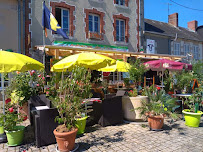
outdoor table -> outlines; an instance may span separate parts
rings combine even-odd
[[[182,99],[181,108],[181,113],[183,109],[184,99],[185,98],[187,98],[191,96],[193,94],[173,94],[173,96],[180,97]],[[184,119],[183,114],[182,112],[182,119]]]

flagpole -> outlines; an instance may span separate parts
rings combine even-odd
[[[45,28],[43,26],[43,62],[45,68]],[[42,3],[42,12],[43,10],[43,6],[44,0]],[[44,13],[44,12],[43,11],[43,13]]]

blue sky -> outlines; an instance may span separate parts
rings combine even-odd
[[[194,20],[197,20],[198,22],[198,26],[203,25],[203,5],[203,0],[171,0],[173,1],[168,0],[144,0],[144,14],[145,18],[164,22],[168,22],[168,3],[170,4],[169,7],[169,14],[172,14],[177,12],[179,16],[179,26],[188,28],[187,27],[187,22]],[[196,9],[202,10],[202,11],[197,11],[185,8],[178,5],[172,2],[172,1],[185,6],[188,7]]]

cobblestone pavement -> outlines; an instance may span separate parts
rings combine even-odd
[[[199,152],[203,152],[203,118],[202,116],[200,127],[198,128],[190,128],[184,125],[184,121],[180,120],[172,123],[168,120],[165,120],[164,131],[150,131],[146,123],[130,122],[126,122],[122,125],[103,127],[96,125],[92,127],[88,127],[85,134],[83,136],[77,137],[76,141],[79,145],[79,149],[76,151],[80,152],[84,151],[91,152],[135,152],[133,151],[142,152]],[[25,136],[25,144],[17,147],[9,147],[5,144],[0,144],[0,152],[16,152],[25,150],[31,152],[52,152],[56,151],[55,148],[56,145],[50,145],[46,147],[38,148],[35,147],[33,142],[32,135],[28,136],[26,135],[31,133],[26,133]],[[28,132],[29,129],[26,129],[26,132]]]

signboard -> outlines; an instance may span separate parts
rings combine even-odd
[[[151,54],[155,54],[155,40],[147,39],[147,42],[146,53]]]
[[[80,48],[90,48],[94,49],[107,50],[120,51],[127,52],[129,51],[128,47],[124,46],[118,46],[106,45],[96,44],[86,43],[78,42],[62,41],[54,41],[54,44],[52,45],[59,46],[63,46]]]

